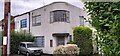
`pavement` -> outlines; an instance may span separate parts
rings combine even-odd
[[[12,55],[9,56],[26,56],[24,55],[19,55],[16,54]],[[50,56],[52,55],[44,54],[42,55],[40,56]],[[41,55],[36,55],[39,56]]]
[[[19,55],[16,54],[12,55],[9,56],[26,56],[24,55]]]

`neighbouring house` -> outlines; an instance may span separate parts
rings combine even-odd
[[[10,29],[10,31],[13,31],[15,29],[14,16],[11,16]],[[0,31],[4,31],[4,20],[3,18],[0,22]],[[7,31],[7,30],[6,29],[6,31]]]
[[[17,32],[23,31],[30,32],[30,27],[29,29],[30,25],[29,21],[30,17],[30,14],[29,16],[30,12],[25,12],[27,13],[22,13],[24,14],[14,16],[15,26],[15,31],[19,31]]]
[[[24,13],[20,15],[15,16],[14,20],[15,22],[15,31],[19,31],[24,30],[28,32],[32,33],[33,36],[35,36],[35,42],[42,50],[43,48],[44,53],[47,53],[52,54],[54,49],[58,46],[60,45],[64,45],[68,42],[73,40],[73,29],[77,26],[90,26],[90,24],[85,22],[85,20],[79,16],[83,16],[87,18],[87,13],[81,8],[79,8],[66,2],[54,2],[50,4],[44,6],[28,12]]]

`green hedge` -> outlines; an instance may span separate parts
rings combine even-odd
[[[79,26],[79,27],[74,28],[73,32],[74,36],[73,34],[74,38],[74,41],[73,42],[78,45],[78,46],[80,49],[80,55],[88,55],[92,53],[93,52],[92,39],[91,40],[92,36],[92,30],[90,28],[86,27]]]
[[[13,31],[12,33],[11,31],[11,54],[13,54],[17,53],[17,49],[20,42],[30,42],[34,41],[33,36],[31,34],[24,32],[26,31],[22,32],[17,32]]]

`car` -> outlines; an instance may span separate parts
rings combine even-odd
[[[19,46],[18,47],[17,53],[20,54],[25,54],[27,56],[40,55],[44,54],[43,53],[43,50],[36,45],[32,42],[20,42]]]

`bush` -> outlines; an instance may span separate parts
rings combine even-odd
[[[69,55],[73,55],[71,56],[76,55],[80,54],[79,53],[79,47],[78,49],[77,45],[73,44],[69,44],[65,45],[61,45],[56,48],[53,53],[54,54],[60,55],[58,54],[62,55],[60,54]]]
[[[86,27],[79,26],[79,27],[74,28],[73,35],[74,33],[74,43],[77,44],[80,49],[80,54],[83,55],[88,55],[92,53],[93,52],[92,39],[91,40],[92,36],[92,30],[90,28]]]
[[[13,54],[17,53],[17,49],[20,42],[30,42],[34,41],[33,36],[30,34],[26,32],[17,32],[13,31],[12,33],[11,31],[11,52],[10,50],[11,54]]]

